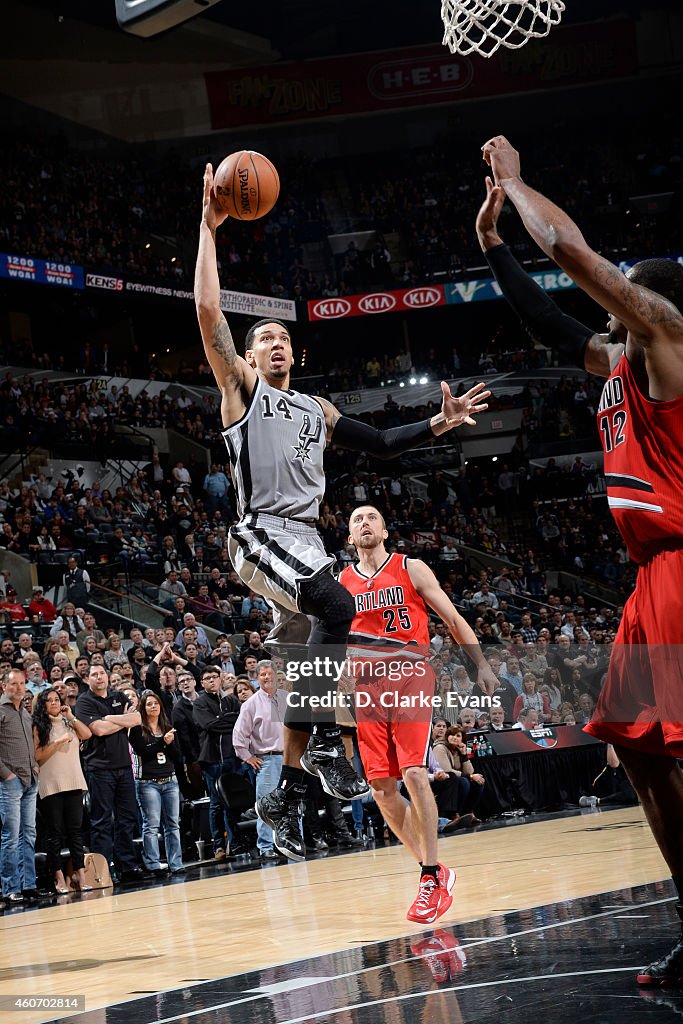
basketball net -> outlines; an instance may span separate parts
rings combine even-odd
[[[511,49],[520,48],[532,38],[544,38],[551,28],[559,23],[565,8],[564,0],[442,0],[441,8],[444,30],[443,44],[453,53],[463,55],[475,53],[487,58],[492,56],[501,46]]]

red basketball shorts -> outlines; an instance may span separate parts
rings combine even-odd
[[[357,739],[360,755],[368,781],[387,777],[401,778],[403,769],[425,765],[431,736],[431,722],[413,721],[367,721],[358,723]]]
[[[400,778],[403,770],[409,767],[423,766],[426,762],[431,735],[431,726],[434,707],[434,673],[426,659],[413,659],[398,653],[366,660],[358,653],[354,655],[356,686],[355,697],[358,745],[367,780],[390,777]]]
[[[646,753],[683,757],[683,547],[659,552],[639,569],[635,591],[627,601],[611,654],[607,675],[592,720],[584,729],[602,740],[639,749]]]

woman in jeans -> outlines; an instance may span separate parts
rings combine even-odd
[[[34,741],[36,760],[40,766],[38,790],[41,801],[40,810],[46,824],[48,869],[54,880],[55,889],[60,895],[69,892],[60,863],[61,839],[65,837],[81,892],[90,889],[85,880],[82,833],[83,793],[87,788],[81,766],[79,753],[80,741],[91,738],[91,730],[76,718],[70,706],[63,704],[56,689],[48,689],[37,696],[33,705]]]
[[[163,829],[168,869],[172,874],[183,871],[179,821],[179,787],[175,772],[181,761],[180,747],[175,739],[175,730],[171,726],[156,693],[146,689],[140,697],[139,710],[143,723],[129,731],[129,742],[136,756],[136,790],[143,821],[143,861],[146,868],[159,876],[165,875],[165,870],[161,868],[158,838],[159,823]]]

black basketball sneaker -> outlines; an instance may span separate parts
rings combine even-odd
[[[273,844],[282,855],[291,860],[298,861],[304,861],[306,857],[306,851],[300,824],[302,809],[301,804],[296,801],[288,801],[283,790],[278,788],[257,801],[255,807],[258,817],[273,830]]]
[[[677,987],[683,986],[683,926],[681,936],[671,951],[664,956],[643,969],[637,976],[637,983],[644,986]],[[677,904],[676,909],[683,925],[683,906]]]
[[[319,778],[325,792],[330,796],[342,801],[350,801],[363,798],[371,791],[368,783],[357,775],[347,758],[342,738],[333,741],[313,735],[300,759],[301,767],[308,773]]]

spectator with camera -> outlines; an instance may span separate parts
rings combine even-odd
[[[82,829],[83,793],[88,790],[80,763],[79,743],[91,739],[91,730],[75,716],[70,705],[65,704],[59,692],[53,687],[37,695],[33,708],[33,731],[36,760],[40,767],[38,791],[41,801],[41,814],[45,823],[48,878],[52,879],[56,894],[64,894],[70,891],[64,877],[61,861],[61,843],[65,840],[69,850],[75,881],[82,892],[89,889],[85,876]]]
[[[175,703],[172,693],[175,689],[177,684],[176,672],[180,669],[184,669],[193,675],[186,659],[173,649],[171,643],[165,642],[160,650],[149,663],[145,680],[147,688],[154,691],[161,700],[166,717],[171,720]]]
[[[236,669],[232,645],[226,637],[221,637],[211,659],[210,664],[215,664],[223,671],[236,675]]]

